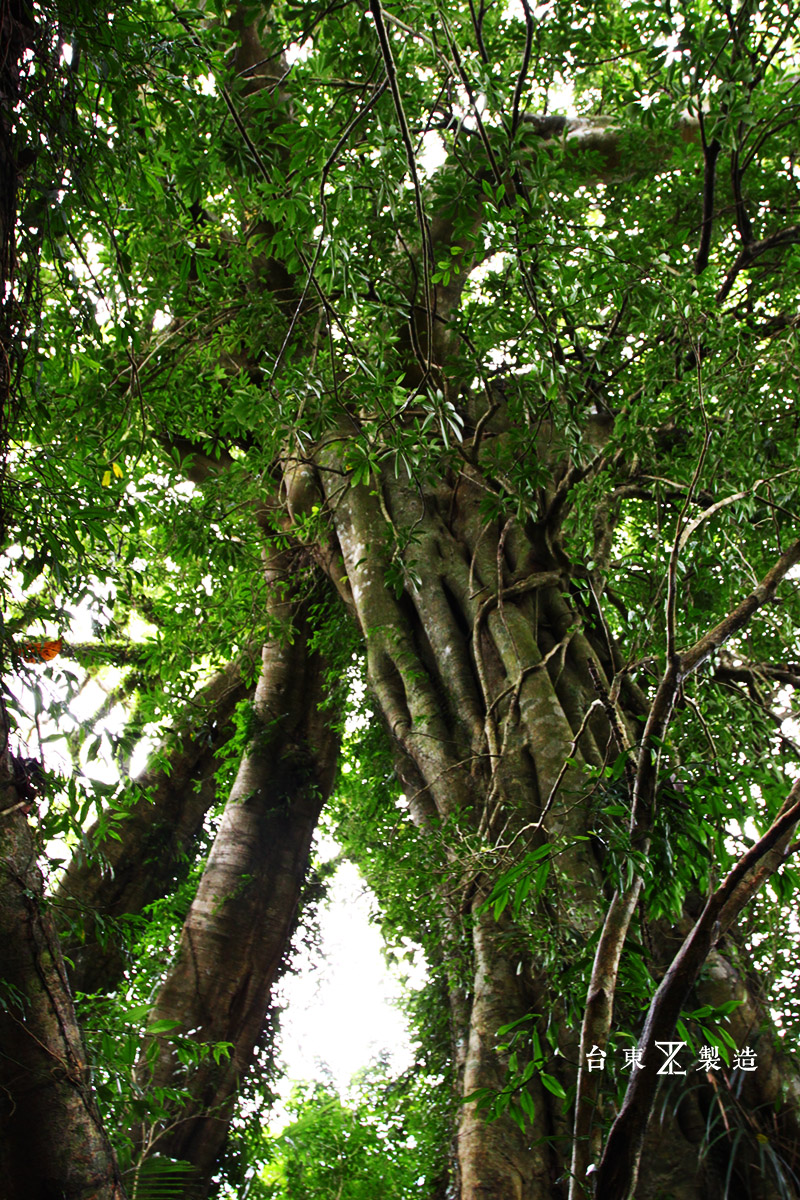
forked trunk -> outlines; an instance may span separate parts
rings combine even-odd
[[[533,1013],[539,1050],[528,1049],[529,1072],[514,1100],[526,1117],[524,1130],[506,1114],[491,1122],[470,1102],[460,1107],[454,1168],[460,1200],[548,1200],[569,1193],[572,1120],[568,1105],[553,1091],[574,1089],[579,1050],[580,1000],[571,969],[574,958],[589,963],[613,890],[603,874],[592,804],[598,786],[586,771],[613,760],[640,735],[647,704],[630,684],[611,702],[615,647],[572,585],[576,572],[548,530],[481,518],[479,481],[468,470],[435,494],[387,477],[370,487],[341,487],[343,465],[330,445],[320,456],[320,472],[343,560],[336,567],[337,581],[364,634],[371,687],[395,746],[397,762],[417,824],[434,838],[446,837],[452,870],[442,910],[446,946],[470,944],[471,995],[451,979],[454,1045],[460,1046],[459,1101],[477,1092],[499,1094],[508,1081],[505,1027]],[[709,1153],[706,1129],[714,1125],[714,1081],[701,1079],[666,1111],[664,1128],[652,1121],[635,1195],[641,1200],[666,1194],[688,1200],[723,1194],[725,1177],[743,1180],[753,1196],[778,1196],[772,1172],[754,1170],[759,1151],[732,1144],[729,1158]],[[551,867],[545,888],[531,890],[526,908],[540,936],[523,935],[505,913],[499,922],[485,902],[500,871],[549,846]],[[765,1079],[749,1078],[754,1131],[772,1127],[775,1097]],[[404,554],[403,586],[392,592],[387,525],[395,543],[414,530]],[[598,1164],[601,1106],[585,1161]],[[750,995],[734,971],[723,1001]],[[575,1193],[590,1195],[590,1175]],[[784,1129],[796,1126],[785,1108]],[[518,1052],[518,1077],[526,1061]]]

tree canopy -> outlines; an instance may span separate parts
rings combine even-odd
[[[797,8],[770,0],[386,3],[145,0],[119,7],[11,0],[0,17],[6,49],[0,82],[3,620],[0,1065],[0,1161],[10,1197],[68,1197],[411,1195],[506,1200],[800,1196],[796,977],[785,961],[796,930],[798,747],[792,704],[800,679],[797,338],[800,283]],[[297,1098],[297,1124],[276,1144],[262,1137],[274,1032],[273,990],[325,889],[312,841],[322,812],[377,894],[386,938],[425,949],[431,980],[417,1000],[418,1064],[403,1080],[377,1080],[351,1109],[321,1087]],[[678,1048],[683,1075],[667,1070],[658,1046]]]

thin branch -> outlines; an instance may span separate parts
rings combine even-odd
[[[469,5],[470,13],[479,53],[482,60],[486,65],[490,62],[483,38],[483,32],[482,27],[485,10],[483,2],[481,4],[480,11],[476,15],[474,0],[469,0]]]
[[[430,371],[433,342],[433,296],[431,279],[432,249],[430,230],[425,212],[413,143],[405,114],[390,42],[384,21],[380,0],[370,0],[369,8],[375,22],[376,31],[386,74],[393,100],[413,186],[417,221],[422,242],[423,270],[427,341],[426,352],[426,370]]]
[[[666,612],[667,630],[667,658],[670,662],[675,654],[675,614],[677,599],[677,570],[680,552],[683,544],[681,540],[682,524],[691,505],[704,466],[710,443],[711,434],[703,400],[701,359],[697,354],[697,371],[700,408],[704,427],[704,437],[698,460],[676,527],[676,532],[668,567]]]
[[[800,225],[795,225],[779,231],[762,240],[743,247],[727,274],[716,296],[717,303],[724,301],[730,292],[736,279],[742,270],[748,269],[760,257],[767,252],[800,242]]]
[[[684,549],[689,539],[698,527],[707,519],[723,508],[740,500],[753,493],[758,486],[766,481],[758,479],[752,488],[734,494],[714,503],[704,510],[692,521],[686,525],[680,535],[678,546],[679,551]]]
[[[325,197],[325,188],[330,171],[353,131],[366,114],[374,107],[386,87],[385,81],[349,121],[324,165],[320,178],[319,199],[321,215],[320,224],[320,232],[312,259],[306,270],[306,277],[302,293],[299,299],[273,366],[267,387],[273,383],[281,362],[291,340],[294,330],[303,310],[307,294],[311,285],[322,248],[327,222],[327,205]]]
[[[742,179],[745,171],[739,167],[739,153],[738,149],[733,152],[731,159],[731,185],[734,198],[736,223],[744,248],[752,245],[754,241],[752,228],[742,189]]]
[[[720,142],[714,137],[710,143],[706,142],[703,116],[701,112],[700,117],[700,127],[704,159],[703,211],[700,240],[694,263],[695,276],[702,274],[708,264],[713,226],[716,176],[716,164],[721,148]]]
[[[513,138],[519,124],[520,117],[519,110],[522,94],[529,68],[533,39],[534,24],[528,0],[521,0],[524,13],[526,28],[526,41],[521,68],[517,80],[513,99],[512,108],[511,137]]]

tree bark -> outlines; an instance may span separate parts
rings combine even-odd
[[[95,822],[85,835],[94,852],[77,851],[59,883],[56,895],[66,956],[71,960],[70,981],[73,991],[87,993],[112,990],[117,984],[126,962],[124,940],[113,927],[120,918],[141,913],[147,905],[165,895],[175,880],[188,865],[187,852],[200,831],[204,817],[216,799],[215,773],[218,752],[233,733],[232,718],[236,705],[250,694],[249,672],[253,656],[245,655],[218,672],[191,700],[182,721],[165,740],[146,769],[130,786],[139,796],[111,834],[98,837],[99,822]]]
[[[208,1052],[195,1068],[185,1071],[177,1060],[169,1033],[150,1040],[139,1068],[141,1086],[156,1088],[175,1086],[186,1088],[190,1097],[174,1114],[174,1121],[139,1131],[141,1153],[153,1151],[191,1162],[197,1169],[202,1189],[207,1189],[227,1131],[238,1089],[250,1065],[267,1015],[271,987],[277,978],[293,931],[307,873],[311,841],[322,806],[332,787],[338,752],[337,715],[322,707],[326,699],[325,661],[310,648],[303,604],[279,601],[273,616],[292,617],[293,631],[266,644],[255,697],[253,737],[243,758],[195,899],[185,920],[175,961],[158,995],[151,1020],[177,1022],[176,1035],[190,1036],[204,1047],[227,1043],[220,1057]]]
[[[502,853],[497,848],[532,822],[542,821],[535,836],[549,835],[561,849],[558,876],[571,895],[560,916],[584,937],[600,919],[601,880],[596,862],[574,839],[586,830],[575,770],[554,790],[591,701],[587,659],[602,675],[602,664],[560,598],[562,568],[544,545],[533,545],[517,530],[502,540],[500,526],[480,520],[477,491],[463,477],[451,493],[434,497],[385,478],[371,487],[341,488],[341,465],[331,445],[320,453],[320,474],[332,512],[354,608],[365,637],[370,682],[401,761],[411,762],[435,818],[434,837],[443,821],[456,821],[465,839],[482,839],[487,852],[465,868],[454,851],[454,867],[468,878],[460,893],[473,941],[469,1027],[461,1097],[481,1088],[497,1088],[506,1068],[497,1050],[498,1029],[530,1011],[531,996],[523,984],[537,969],[535,951],[510,929],[501,930],[481,908]],[[542,1141],[558,1123],[534,1081],[537,1115],[531,1141],[506,1117],[490,1124],[469,1105],[462,1107],[457,1140],[461,1199],[534,1200],[551,1195],[557,1162]],[[406,527],[415,522],[414,556],[407,564],[404,593],[396,599],[386,586],[385,526]],[[601,711],[579,736],[583,757],[598,763],[609,731]]]
[[[547,1027],[556,1031],[560,1053],[541,1063],[526,1085],[534,1113],[524,1134],[507,1116],[490,1123],[469,1103],[461,1105],[457,1139],[459,1200],[543,1200],[568,1194],[570,1133],[561,1102],[540,1085],[540,1069],[558,1078],[566,1091],[574,1085],[579,1048],[559,1007],[560,987],[547,944],[558,937],[565,955],[569,944],[584,946],[602,927],[611,898],[603,882],[583,764],[597,767],[633,744],[648,706],[630,689],[625,703],[610,694],[616,650],[607,636],[598,636],[570,586],[576,570],[559,543],[557,524],[525,529],[480,518],[480,493],[465,470],[453,485],[433,493],[386,475],[367,486],[341,486],[347,469],[333,441],[319,451],[318,468],[342,557],[331,565],[363,631],[371,688],[393,741],[402,777],[414,786],[412,810],[421,829],[437,839],[447,835],[452,868],[441,920],[451,921],[454,894],[472,936],[468,1032],[458,1099],[482,1089],[499,1092],[507,1075],[500,1028],[530,1013],[536,1014],[542,1045]],[[551,847],[551,873],[545,896],[532,903],[542,927],[541,945],[526,941],[506,916],[498,925],[484,905],[499,871],[543,843]],[[720,1181],[676,1123],[666,1134],[650,1123],[648,1146],[665,1137],[681,1151],[672,1163],[649,1155],[635,1196],[645,1200],[668,1187],[685,1200],[698,1200]],[[405,555],[402,594],[386,587],[395,565],[384,548],[413,525],[414,542]],[[733,613],[721,636],[729,636],[764,599],[758,588]],[[463,1025],[463,999],[454,988],[454,1030]],[[656,785],[657,761],[641,766],[651,793]],[[606,1030],[612,1020],[614,980],[602,1022]],[[578,1161],[597,1162],[597,1142]],[[552,497],[557,494],[560,470],[554,463]],[[631,908],[620,936],[619,954],[632,916]],[[668,704],[659,736],[663,736],[672,709]],[[715,644],[718,627],[704,639]]]
[[[4,1129],[0,1144],[0,1173],[4,1200],[124,1200],[124,1192],[114,1155],[102,1127],[93,1093],[91,1075],[76,1018],[54,921],[44,896],[42,876],[37,864],[38,847],[34,830],[25,813],[26,807],[15,786],[4,712],[0,711],[3,750],[0,759],[0,1028],[0,1112]]]

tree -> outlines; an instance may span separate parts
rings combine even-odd
[[[411,1197],[418,1195],[423,1182],[430,1188],[436,1177],[430,1161],[430,1110],[419,1105],[407,1089],[381,1080],[379,1075],[373,1079],[363,1079],[357,1102],[345,1106],[336,1091],[323,1083],[295,1088],[286,1108],[295,1118],[282,1133],[270,1139],[268,1168],[264,1173],[264,1200],[280,1200],[300,1194],[322,1200],[348,1194],[355,1200],[374,1196]]]
[[[130,717],[117,749],[122,765],[148,725],[165,737],[143,777],[104,790],[74,777],[52,798],[41,828],[76,845],[52,901],[90,1033],[93,1012],[120,1034],[92,1043],[100,1101],[131,1191],[141,1196],[148,1162],[191,1163],[193,1194],[210,1194],[303,898],[313,831],[347,743],[338,797],[342,837],[374,883],[390,927],[430,948],[433,990],[449,1017],[455,1122],[449,1194],[477,1197],[798,1195],[797,1072],[784,1043],[796,1028],[796,1003],[781,968],[796,873],[790,862],[800,810],[789,697],[798,684],[797,561],[797,82],[793,10],[766,0],[651,8],[635,4],[447,5],[214,3],[197,7],[146,2],[128,10],[9,8],[17,37],[12,67],[27,80],[3,153],[33,159],[16,202],[26,300],[3,335],[14,363],[4,429],[3,513],[10,563],[4,645],[9,720],[56,716],[105,662],[116,666],[115,695]],[[82,672],[43,663],[78,604],[93,607],[94,637],[65,647]],[[13,982],[28,1023],[3,1026],[6,1062],[40,1033],[24,971]],[[667,1074],[656,1044],[693,1046],[692,1078]],[[363,674],[372,725],[354,736],[344,718]],[[99,748],[102,726],[72,737],[80,763]],[[39,133],[36,81],[56,102]],[[620,1062],[626,1037],[642,1064]]]

